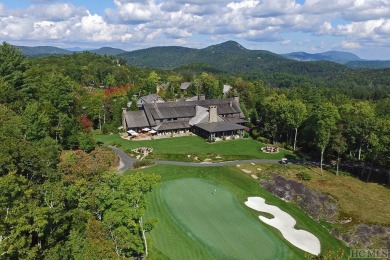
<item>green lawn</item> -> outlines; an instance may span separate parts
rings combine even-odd
[[[158,224],[148,236],[152,249],[151,258],[158,259],[164,258],[179,259],[208,259],[212,258],[247,259],[301,259],[305,256],[304,252],[288,243],[277,230],[262,223],[258,218],[259,213],[246,207],[244,203],[249,196],[262,196],[267,202],[277,206],[289,213],[297,220],[297,228],[302,228],[311,232],[320,239],[322,252],[329,250],[335,252],[341,249],[347,249],[342,243],[330,235],[328,231],[309,217],[295,205],[282,201],[266,191],[256,182],[233,167],[182,167],[167,165],[158,165],[142,170],[146,173],[156,173],[161,175],[161,182],[147,197],[149,204],[145,219],[158,218]],[[211,193],[217,188],[216,195]],[[132,170],[126,173],[131,174]]]
[[[115,145],[124,150],[130,150],[139,147],[153,147],[153,159],[185,161],[193,161],[194,156],[198,156],[201,161],[207,157],[213,161],[218,160],[256,159],[279,159],[285,157],[293,158],[295,156],[290,152],[283,149],[277,154],[267,154],[262,152],[261,148],[265,145],[251,139],[243,139],[229,140],[213,143],[209,143],[205,140],[197,136],[178,137],[154,140],[140,141],[131,141],[123,139],[117,134],[111,135],[96,135],[96,140],[104,143],[108,145]],[[193,156],[188,157],[189,153]]]

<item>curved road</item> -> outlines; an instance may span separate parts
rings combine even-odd
[[[120,164],[117,168],[118,172],[121,173],[122,173],[129,169],[133,168],[133,165],[136,160],[127,155],[125,152],[117,148],[112,146],[108,146],[108,148],[110,148],[112,150],[119,156],[120,160]]]
[[[189,162],[171,161],[153,160],[157,164],[174,165],[181,166],[187,166],[208,167],[228,165],[242,164],[257,163],[279,163],[279,160],[263,159],[253,159],[251,160],[238,160],[234,161],[216,162],[199,162],[201,163]],[[117,169],[120,174],[127,170],[133,168],[133,165],[136,160],[127,155],[124,151],[112,146],[107,146],[112,150],[119,156],[120,160],[120,164]]]

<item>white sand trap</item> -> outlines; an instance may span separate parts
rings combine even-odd
[[[249,197],[245,203],[249,207],[255,210],[271,214],[275,217],[271,219],[261,216],[259,216],[260,220],[269,225],[278,229],[282,234],[285,239],[295,246],[299,248],[304,251],[308,252],[314,255],[319,255],[321,248],[320,242],[318,238],[309,232],[302,230],[298,230],[294,228],[296,222],[294,218],[290,215],[282,210],[275,206],[266,204],[264,199],[260,197]]]
[[[251,171],[246,169],[242,169],[243,172],[248,174],[252,172]]]

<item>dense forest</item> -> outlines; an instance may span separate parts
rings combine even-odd
[[[54,61],[44,59],[38,60],[26,60],[19,51],[4,42],[0,47],[0,214],[0,259],[112,259],[137,257],[145,254],[145,233],[152,229],[153,223],[142,223],[142,217],[146,207],[143,195],[157,182],[157,176],[137,174],[129,176],[118,175],[114,166],[116,159],[112,152],[96,146],[91,132],[93,124],[83,111],[83,97],[92,93],[81,83],[83,79],[91,85],[94,79],[85,79],[80,76],[92,75],[99,79],[104,71],[114,66],[109,59],[88,54],[82,54],[78,57],[59,58]],[[77,62],[78,58],[83,58],[82,63]],[[82,67],[88,64],[93,67]]]
[[[135,102],[138,96],[156,92],[167,101],[179,99],[202,93],[209,99],[239,95],[242,109],[249,119],[251,136],[259,141],[287,147],[320,162],[334,161],[337,174],[340,163],[355,163],[367,166],[362,172],[363,179],[370,180],[372,166],[390,168],[390,80],[388,70],[356,70],[338,69],[338,65],[326,62],[302,74],[298,67],[284,72],[278,71],[226,72],[204,63],[186,64],[174,70],[155,70],[130,66],[121,58],[84,52],[65,56],[52,56],[37,58],[25,58],[20,51],[4,42],[0,47],[0,214],[0,258],[40,258],[61,259],[68,258],[107,259],[121,257],[137,257],[145,254],[144,233],[152,229],[154,223],[142,223],[142,216],[146,207],[143,195],[158,182],[157,176],[137,174],[126,176],[117,175],[113,167],[115,159],[111,152],[95,145],[93,132],[116,133],[120,125],[122,106],[137,109]],[[186,81],[192,82],[187,92],[180,92],[180,83]],[[222,95],[223,84],[232,85],[231,92]],[[321,71],[329,66],[335,69]]]

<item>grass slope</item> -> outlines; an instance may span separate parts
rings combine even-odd
[[[154,194],[155,199],[169,218],[164,221],[172,223],[197,246],[195,251],[191,250],[192,244],[185,246],[186,250],[177,250],[178,246],[182,247],[180,241],[171,240],[172,236],[165,235],[165,239],[154,238],[155,246],[161,251],[165,251],[170,258],[177,259],[217,258],[222,259],[233,258],[258,259],[260,255],[265,259],[282,259],[298,257],[290,248],[273,233],[268,231],[265,226],[259,224],[259,220],[255,219],[229,191],[217,183],[197,178],[185,178],[164,182]],[[158,225],[160,233],[167,234],[163,225]]]
[[[307,186],[314,189],[330,195],[336,199],[339,205],[340,215],[340,219],[345,218],[351,218],[351,222],[345,226],[355,225],[361,223],[382,225],[390,227],[390,207],[385,206],[390,196],[390,190],[388,187],[374,183],[366,183],[354,177],[345,175],[336,175],[328,171],[324,171],[322,176],[318,167],[294,165],[262,164],[261,171],[257,171],[258,165],[245,165],[245,169],[249,170],[260,178],[269,179],[271,174],[275,173],[283,176],[286,178],[301,182]],[[297,174],[303,172],[308,174],[312,177],[310,181],[303,181],[298,179]]]
[[[279,231],[261,223],[258,217],[259,213],[244,206],[244,203],[249,196],[260,196],[266,199],[267,203],[278,206],[293,216],[297,221],[296,228],[301,228],[313,233],[320,239],[322,252],[329,250],[335,252],[341,249],[347,249],[342,243],[329,234],[327,230],[309,217],[301,210],[293,204],[287,203],[275,197],[260,187],[256,181],[238,171],[235,167],[213,167],[209,168],[187,167],[182,167],[167,165],[159,165],[142,170],[146,173],[156,173],[161,175],[161,183],[148,196],[149,206],[146,215],[146,219],[158,218],[159,222],[149,236],[152,241],[154,257],[159,259],[163,256],[176,259],[187,255],[186,259],[193,258],[207,258],[216,257],[220,258],[225,247],[229,247],[234,240],[239,249],[229,249],[226,253],[231,259],[237,254],[242,254],[240,258],[251,258],[255,253],[258,259],[266,259],[273,254],[278,259],[301,259],[306,254],[285,241]],[[242,248],[247,241],[247,237],[260,241],[264,236],[271,245],[259,251],[247,252]],[[229,210],[216,207],[208,199],[212,188],[217,186],[217,192],[221,190],[222,199]],[[244,223],[245,229],[252,227],[249,231],[241,233],[230,222],[224,223],[232,219],[239,224]],[[223,234],[231,234],[231,232],[236,233],[235,239],[225,241],[217,238]],[[205,229],[219,230],[221,226],[228,230],[212,235]],[[196,220],[184,220],[189,214],[196,214]],[[207,209],[199,209],[200,205],[208,205]],[[259,233],[261,229],[270,233]],[[259,242],[258,247],[262,249],[262,242]],[[279,243],[273,239],[276,237],[280,239]],[[205,248],[205,243],[211,246]],[[211,212],[209,216],[204,216]]]
[[[125,151],[139,147],[152,147],[155,159],[172,160],[184,161],[188,160],[187,154],[205,155],[210,154],[217,154],[223,157],[223,160],[250,159],[279,159],[285,157],[293,158],[295,156],[290,152],[282,149],[278,154],[268,154],[261,152],[261,148],[265,145],[251,139],[241,139],[222,141],[214,143],[207,143],[204,139],[197,136],[180,137],[143,141],[132,141],[126,140],[117,135],[96,135],[96,140],[104,143],[107,145],[116,145]]]

